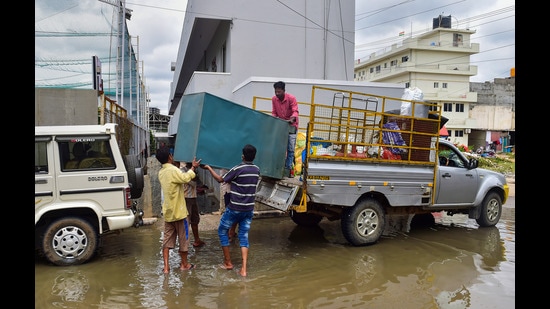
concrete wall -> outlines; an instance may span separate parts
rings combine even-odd
[[[48,88],[35,88],[35,126],[44,125],[98,125],[98,94],[96,90],[88,89],[70,89]]]

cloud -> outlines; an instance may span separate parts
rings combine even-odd
[[[405,37],[416,36],[431,30],[433,26],[433,19],[442,16],[451,16],[452,28],[468,29],[477,31],[471,37],[471,43],[480,43],[480,53],[470,56],[471,64],[478,66],[478,74],[470,78],[471,82],[493,81],[494,78],[504,78],[510,76],[510,69],[515,67],[515,2],[511,0],[490,0],[486,1],[472,0],[431,1],[423,0],[372,0],[368,1],[356,1],[356,8],[355,59],[367,58],[371,53],[375,53],[394,44],[401,42]],[[398,36],[403,31],[405,36]]]
[[[510,69],[515,66],[515,4],[513,0],[452,0],[448,1],[424,0],[371,0],[356,2],[355,60],[366,57],[372,53],[400,42],[405,37],[422,33],[431,30],[433,17],[452,15],[452,27],[469,28],[476,31],[471,42],[480,44],[480,53],[471,57],[472,64],[478,66],[478,75],[470,78],[471,82],[482,82],[509,76]],[[61,85],[86,88],[92,88],[91,59],[95,54],[101,58],[104,72],[115,72],[117,19],[115,7],[109,4],[112,0],[35,0],[35,86],[50,86]],[[171,62],[176,62],[187,1],[175,0],[135,0],[125,2],[127,8],[131,10],[131,19],[127,21],[128,31],[132,37],[132,43],[143,68],[143,77],[150,100],[150,106],[159,108],[162,114],[167,114],[170,87],[173,77]],[[115,82],[115,73],[103,75],[106,84]],[[398,36],[404,30],[404,36]]]

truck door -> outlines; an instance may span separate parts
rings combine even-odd
[[[456,205],[463,204],[469,204],[473,203],[477,192],[478,184],[478,175],[476,169],[468,169],[466,157],[456,149],[440,144],[438,153],[439,161],[437,176],[437,193],[436,204],[452,204]]]

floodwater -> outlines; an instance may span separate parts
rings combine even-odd
[[[478,228],[476,222],[461,216],[435,216],[437,225],[429,227],[414,227],[408,232],[382,237],[377,244],[365,247],[354,247],[347,244],[340,230],[339,222],[322,221],[318,228],[300,228],[289,217],[261,218],[254,219],[250,233],[250,248],[247,277],[241,277],[237,272],[241,264],[238,242],[233,243],[231,249],[235,270],[226,270],[219,268],[222,258],[216,231],[202,231],[201,236],[208,244],[204,247],[190,250],[190,260],[197,267],[190,271],[178,271],[179,258],[173,251],[170,260],[173,269],[169,275],[162,274],[162,257],[161,253],[162,221],[104,237],[97,257],[87,264],[68,267],[51,266],[39,257],[35,257],[35,308],[296,308],[515,308],[515,227],[514,208],[505,207],[501,221],[494,228]]]

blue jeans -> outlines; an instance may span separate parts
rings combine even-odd
[[[293,165],[295,157],[295,147],[297,134],[289,134],[288,136],[287,155],[286,154],[285,168],[289,170],[292,170]]]
[[[220,241],[221,246],[229,246],[229,238],[228,234],[229,230],[234,223],[238,223],[238,235],[240,247],[249,247],[248,234],[251,224],[253,216],[253,210],[249,211],[237,211],[226,208],[221,217],[218,229],[218,234]]]

